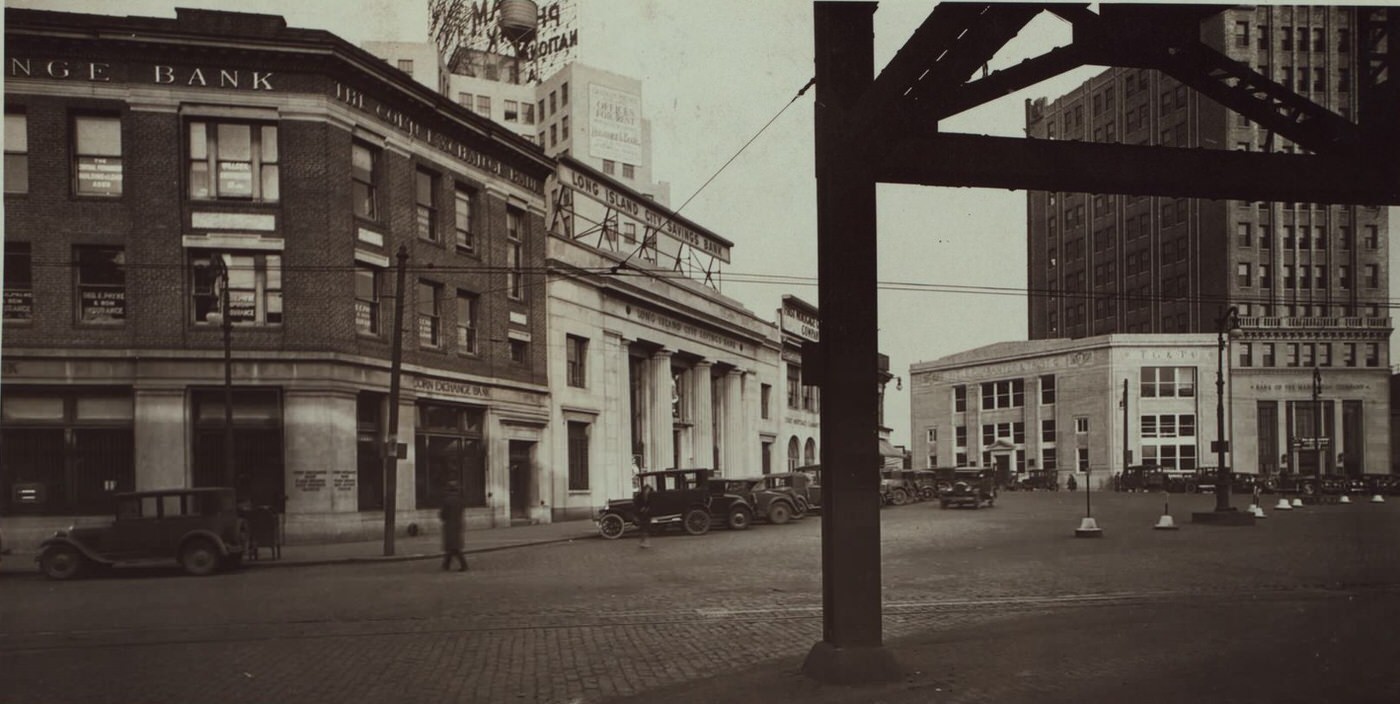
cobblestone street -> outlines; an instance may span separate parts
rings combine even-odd
[[[649,552],[636,549],[636,540],[584,540],[475,555],[468,573],[442,573],[434,561],[257,569],[198,580],[160,569],[54,584],[10,564],[0,579],[0,680],[7,702],[353,701],[588,702],[664,694],[666,701],[782,701],[774,687],[813,701],[867,701],[868,692],[817,687],[794,673],[820,634],[819,518],[699,537],[665,536]],[[932,503],[883,511],[885,634],[892,651],[913,670],[907,683],[879,690],[885,701],[989,701],[1122,700],[1132,685],[1134,700],[1171,701],[1184,691],[1220,692],[1215,701],[1249,701],[1271,686],[1285,699],[1338,680],[1354,689],[1312,701],[1394,701],[1399,694],[1390,667],[1396,655],[1387,624],[1400,623],[1400,510],[1396,503],[1305,507],[1246,528],[1192,526],[1188,512],[1212,506],[1211,496],[1171,496],[1180,532],[1153,531],[1162,496],[1095,494],[1094,512],[1106,534],[1100,541],[1071,538],[1084,508],[1083,493],[1009,493],[990,511],[941,511]]]

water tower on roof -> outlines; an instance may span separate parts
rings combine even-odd
[[[502,34],[516,49],[517,56],[522,45],[532,40],[536,34],[538,26],[538,8],[536,3],[531,0],[502,0],[500,4],[500,12],[499,27]]]

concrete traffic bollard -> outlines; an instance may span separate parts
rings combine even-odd
[[[1291,510],[1292,506],[1288,499],[1285,497],[1281,497],[1275,507],[1275,510]]]
[[[1372,503],[1385,503],[1385,500],[1381,494],[1377,493],[1373,495],[1370,501]]]
[[[1170,514],[1169,508],[1169,504],[1164,504],[1164,512],[1154,527],[1155,530],[1176,530],[1179,528],[1175,524],[1173,518]]]
[[[1350,504],[1352,503],[1348,495],[1342,494],[1337,502],[1340,504]]]
[[[1075,530],[1075,537],[1101,537],[1102,533],[1101,529],[1097,525],[1095,519],[1091,517],[1086,517],[1082,519],[1080,527]]]
[[[1267,514],[1264,511],[1261,506],[1256,503],[1251,505],[1250,511],[1256,519],[1262,519],[1267,518]]]
[[[1300,497],[1295,497],[1292,501],[1292,507],[1300,507],[1304,505]]]

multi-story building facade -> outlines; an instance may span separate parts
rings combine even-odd
[[[288,534],[306,536],[374,530],[383,516],[385,447],[405,446],[394,491],[403,522],[430,523],[447,481],[458,480],[466,493],[469,525],[486,526],[539,514],[549,418],[544,281],[544,185],[553,165],[534,145],[498,129],[345,41],[322,32],[288,28],[280,17],[180,9],[174,19],[102,16],[8,9],[6,13],[6,135],[3,450],[0,454],[0,513],[62,516],[107,512],[112,491],[235,483],[245,501],[285,508]],[[399,426],[387,427],[396,252],[408,252]],[[231,319],[234,469],[224,467],[224,339],[216,319]]]
[[[1380,389],[1356,389],[1389,365],[1388,267],[1388,217],[1384,207],[1293,202],[1256,202],[1092,194],[1035,192],[1028,195],[1029,337],[1034,340],[1125,333],[1189,333],[1217,331],[1234,307],[1243,336],[1229,358],[1241,376],[1259,379],[1236,389],[1242,419],[1257,416],[1260,444],[1244,471],[1316,471],[1377,472],[1388,467],[1355,448],[1384,440],[1388,434],[1378,425],[1387,397]],[[1027,104],[1027,131],[1032,138],[1121,143],[1177,148],[1294,151],[1299,148],[1167,76],[1149,70],[1113,68],[1055,101],[1038,100]],[[1332,6],[1250,6],[1226,9],[1203,24],[1203,37],[1215,48],[1320,105],[1349,118],[1356,110],[1358,8]],[[1311,403],[1313,371],[1322,376],[1323,429],[1312,430],[1312,414],[1295,412],[1297,403]],[[1333,434],[1353,433],[1352,452],[1342,453]],[[1302,451],[1316,437],[1328,437],[1329,452]],[[1346,395],[1375,399],[1380,406],[1346,406]]]

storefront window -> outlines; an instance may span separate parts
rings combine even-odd
[[[482,432],[484,411],[478,408],[454,405],[425,403],[418,406],[417,450],[415,473],[415,487],[417,508],[436,508],[440,506],[449,481],[458,481],[467,506],[476,507],[486,506],[486,456]]]
[[[5,423],[0,435],[0,512],[6,515],[29,514],[54,515],[72,514],[87,515],[112,514],[115,492],[135,490],[133,409],[130,389],[79,391],[56,389],[7,389],[0,401],[0,416]]]
[[[233,486],[255,506],[268,506],[282,511],[286,492],[283,458],[283,420],[281,390],[275,387],[253,388],[235,388],[233,392]],[[190,389],[194,445],[191,475],[195,487],[227,487],[229,483],[225,449],[225,389],[211,387]]]

